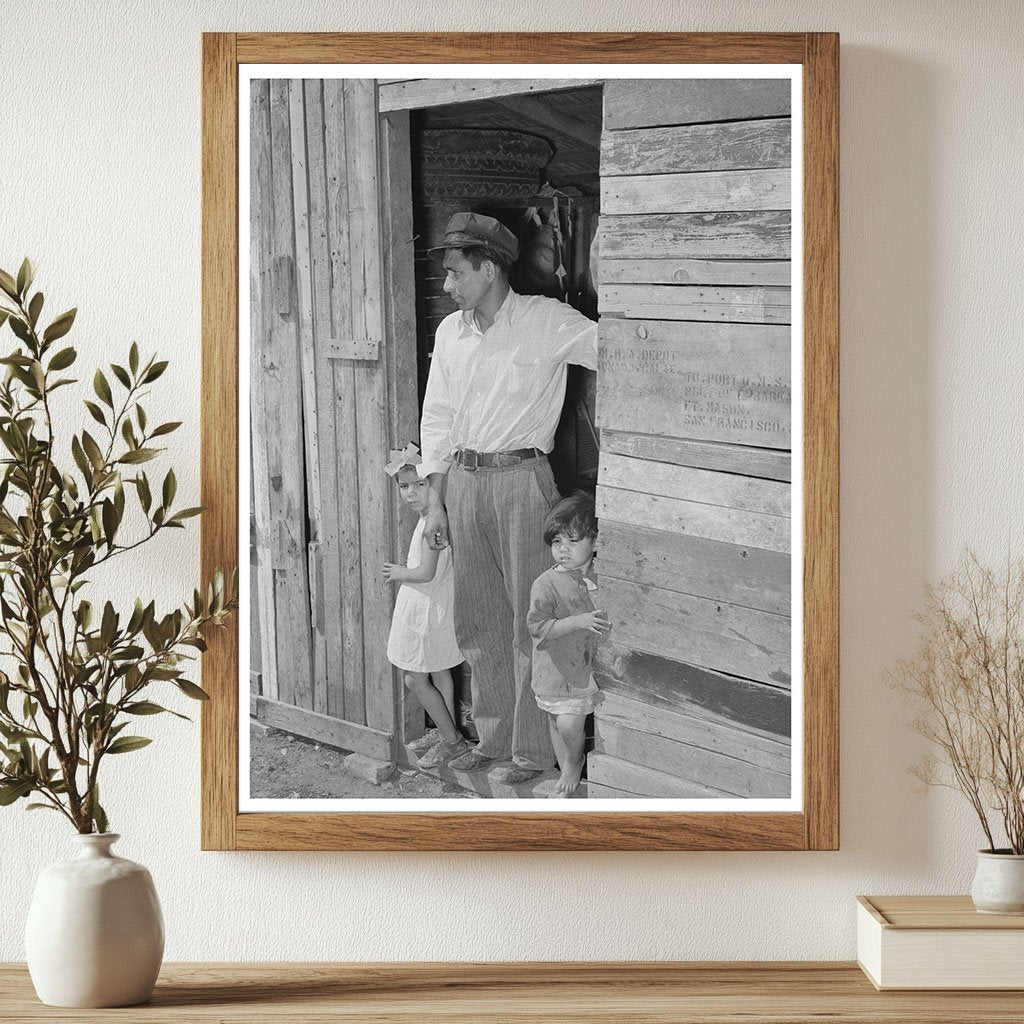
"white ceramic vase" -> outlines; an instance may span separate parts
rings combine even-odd
[[[164,937],[162,913],[151,876],[145,867],[114,855],[110,848],[120,837],[114,833],[73,836],[81,847],[79,855],[44,869],[38,878],[26,924],[26,960],[38,996],[44,1004],[68,1007],[113,1007],[139,1004],[151,996],[162,962]]]
[[[1008,851],[978,851],[978,864],[971,891],[971,895],[976,909],[982,913],[1024,915],[1024,855],[1013,854]]]

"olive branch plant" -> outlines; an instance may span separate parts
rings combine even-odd
[[[924,609],[914,616],[923,628],[914,657],[899,661],[892,679],[918,711],[911,728],[938,746],[938,757],[930,753],[910,771],[924,783],[958,790],[966,797],[979,820],[990,851],[1024,854],[1024,560],[1008,558],[1004,572],[983,565],[974,553],[968,552],[960,565],[935,585],[925,587]],[[1009,846],[996,848],[1000,832]]]
[[[5,370],[0,388],[0,634],[0,806],[37,796],[28,809],[50,808],[64,815],[80,833],[108,831],[107,816],[100,803],[99,773],[105,757],[139,750],[152,739],[124,732],[136,718],[164,713],[187,718],[148,697],[158,684],[172,686],[191,699],[206,700],[206,692],[183,675],[206,645],[202,635],[208,626],[223,626],[237,605],[237,569],[227,587],[221,570],[203,593],[196,589],[191,602],[160,616],[153,601],[136,600],[131,613],[121,614],[109,599],[96,607],[85,597],[88,574],[202,513],[199,507],[174,508],[176,481],[173,469],[166,471],[157,495],[143,466],[164,451],[154,443],[181,426],[177,421],[150,425],[141,401],[169,364],[154,357],[142,362],[137,344],[132,342],[125,365],[109,364],[109,375],[97,368],[91,384],[96,397],[83,403],[98,427],[70,434],[70,462],[57,450],[59,436],[50,401],[55,391],[78,381],[62,374],[77,361],[75,348],[55,344],[72,330],[76,309],[61,313],[44,328],[40,324],[44,295],[32,289],[35,268],[26,258],[16,276],[0,270],[0,329],[6,321],[18,343],[0,362]],[[126,494],[133,491],[145,525],[132,536],[124,526]]]

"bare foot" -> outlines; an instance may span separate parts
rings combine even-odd
[[[584,765],[584,759],[580,757],[579,761],[567,761],[561,772],[561,776],[555,786],[555,793],[561,796],[567,796],[575,792],[579,786]]]

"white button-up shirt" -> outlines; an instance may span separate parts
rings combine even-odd
[[[417,469],[422,477],[449,469],[451,452],[460,447],[490,453],[534,447],[549,453],[563,405],[567,363],[577,364],[597,370],[597,324],[566,304],[547,297],[518,295],[510,289],[490,328],[481,332],[473,310],[453,312],[438,325],[421,418],[421,446],[423,461]]]

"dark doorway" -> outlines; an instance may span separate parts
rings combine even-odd
[[[596,320],[597,296],[590,278],[589,252],[598,224],[600,189],[601,86],[451,104],[412,112],[411,140],[417,319],[418,396],[422,403],[436,327],[456,307],[443,291],[442,254],[427,251],[442,240],[451,213],[468,209],[498,218],[519,237],[521,257],[513,269],[511,284],[520,294],[542,294],[563,300]],[[579,488],[595,490],[599,444],[594,424],[596,373],[577,367],[569,367],[565,401],[550,461],[563,494]]]

